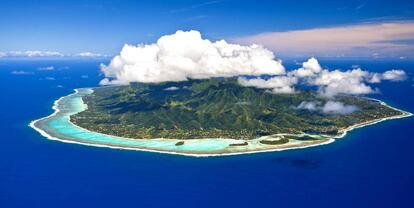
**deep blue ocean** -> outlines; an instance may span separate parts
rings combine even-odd
[[[48,140],[32,129],[28,127],[29,121],[52,114],[51,106],[56,99],[73,92],[73,88],[97,86],[100,79],[99,64],[109,60],[91,60],[1,59],[0,64],[0,88],[2,92],[0,103],[0,207],[205,207],[414,207],[414,118],[412,117],[384,122],[352,131],[346,137],[328,145],[298,150],[223,157],[199,158],[164,154],[93,147]],[[391,69],[404,69],[409,75],[408,81],[400,82],[384,82],[376,86],[382,93],[371,96],[383,100],[393,106],[414,113],[414,62],[406,60],[391,61],[371,60],[319,60],[324,67],[346,69],[356,64],[369,71],[383,71]],[[294,61],[288,61],[284,64],[290,69],[298,67]],[[52,65],[55,70],[38,70]]]

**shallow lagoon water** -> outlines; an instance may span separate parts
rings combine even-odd
[[[339,139],[332,144],[303,149],[226,157],[216,157],[198,158],[138,151],[131,151],[64,143],[46,139],[27,125],[31,121],[54,113],[51,107],[56,99],[73,92],[73,88],[94,87],[99,81],[98,65],[103,61],[63,60],[13,61],[0,61],[0,87],[4,90],[0,104],[0,131],[2,132],[0,150],[0,207],[204,207],[413,207],[414,165],[414,117],[387,121],[351,131],[344,139]],[[400,109],[414,113],[413,63],[408,61],[343,61],[321,60],[322,65],[334,68],[347,68],[354,64],[359,64],[363,69],[381,71],[399,67],[409,73],[411,79],[400,83],[383,83],[377,86],[382,92],[372,96]],[[34,71],[34,75],[11,75],[12,70]],[[37,67],[55,65],[56,71],[37,71]],[[293,63],[285,62],[289,69],[297,66]],[[44,80],[45,76],[53,76],[57,80]],[[85,74],[89,75],[88,80],[80,77]]]
[[[247,146],[228,146],[231,144],[240,143],[240,140],[230,139],[196,139],[188,140],[182,145],[176,147],[176,143],[182,140],[170,139],[130,139],[113,136],[90,131],[77,126],[70,122],[70,116],[82,111],[88,107],[82,102],[82,97],[92,93],[94,89],[88,88],[75,89],[75,93],[62,97],[55,101],[53,108],[56,111],[51,115],[31,122],[30,126],[49,139],[62,141],[64,142],[81,144],[102,147],[106,147],[133,150],[141,150],[165,153],[193,156],[217,156],[259,152],[284,150],[314,146],[323,144],[327,144],[334,141],[333,139],[328,139],[321,141],[298,141],[292,140],[286,144],[274,146],[261,144],[258,139],[250,140]]]

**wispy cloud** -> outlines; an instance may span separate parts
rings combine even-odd
[[[16,75],[34,75],[34,72],[28,71],[19,70],[15,70],[11,72],[11,74]]]
[[[56,51],[46,51],[36,50],[32,50],[30,51],[0,51],[0,58],[7,58],[22,57],[26,58],[47,57],[83,57],[90,58],[105,57],[109,57],[109,55],[91,52],[88,51],[75,54],[66,54]],[[46,68],[40,69],[39,67],[39,70],[53,70],[51,69]]]
[[[410,41],[404,40],[414,40],[414,21],[396,21],[394,22],[367,23],[361,24],[340,26],[325,28],[317,28],[302,30],[297,30],[281,32],[268,32],[244,37],[236,38],[234,41],[241,43],[258,43],[279,53],[288,55],[305,56],[350,56],[354,57],[361,56],[377,57],[388,56],[396,56],[394,57],[406,56],[411,57],[414,51],[414,44]]]
[[[48,66],[44,67],[39,67],[38,70],[41,71],[51,71],[55,70],[55,67],[53,66]]]
[[[365,2],[360,4],[359,4],[355,6],[355,5],[340,7],[336,9],[339,11],[348,11],[352,10],[357,11],[363,8],[367,5],[367,2]]]
[[[366,2],[365,2],[361,4],[356,7],[355,6],[355,10],[359,10],[366,6]]]
[[[186,19],[184,20],[187,21],[194,21],[207,18],[209,16],[207,15],[196,15],[198,16],[193,16]]]
[[[177,13],[189,11],[203,7],[207,6],[224,2],[223,0],[219,1],[221,0],[217,0],[213,1],[209,1],[197,4],[192,5],[188,7],[182,8],[171,10],[165,13],[174,14],[172,13]]]
[[[55,77],[45,77],[44,80],[47,80],[52,81],[56,80]]]
[[[105,6],[101,4],[81,4],[79,5],[74,5],[74,8],[79,9],[94,10],[98,10],[98,11],[106,9],[105,8]]]
[[[34,50],[32,51],[16,51],[0,52],[0,57],[62,57],[65,55],[61,53],[56,51],[44,51]]]
[[[102,54],[91,52],[82,52],[77,54],[74,56],[87,57],[108,57],[108,55]]]

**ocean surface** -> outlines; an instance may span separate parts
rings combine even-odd
[[[31,121],[51,114],[53,102],[60,97],[72,93],[74,88],[97,86],[102,76],[99,71],[99,64],[109,60],[92,60],[0,59],[0,88],[2,92],[0,103],[0,207],[197,207],[414,207],[414,117],[387,121],[351,131],[345,138],[327,145],[296,150],[233,156],[200,158],[145,152],[94,147],[48,140],[28,126]],[[365,70],[382,72],[391,69],[404,69],[409,75],[408,81],[400,82],[384,82],[375,86],[381,92],[370,96],[382,100],[392,106],[414,113],[414,63],[407,60],[390,61],[372,60],[320,60],[321,64],[332,69],[338,68],[347,69],[358,63]],[[284,62],[288,69],[296,68],[295,60]]]

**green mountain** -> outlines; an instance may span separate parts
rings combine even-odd
[[[267,90],[240,86],[235,79],[212,79],[208,80],[193,80],[181,82],[168,82],[157,84],[133,84],[126,86],[103,87],[94,89],[94,93],[83,98],[89,109],[72,116],[71,121],[80,126],[93,131],[130,138],[170,138],[181,139],[204,138],[219,138],[252,139],[260,136],[281,133],[337,134],[340,130],[355,124],[400,114],[400,112],[383,105],[376,101],[360,97],[344,96],[339,96],[334,99],[346,105],[356,106],[359,110],[349,114],[326,114],[319,110],[298,109],[297,106],[304,101],[318,102],[322,104],[327,102],[326,98],[320,97],[315,91],[302,91],[292,94],[271,94]]]

